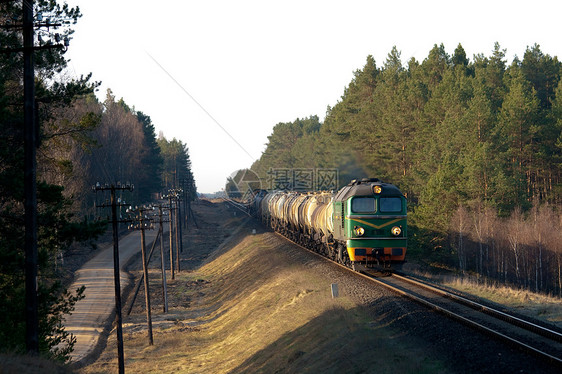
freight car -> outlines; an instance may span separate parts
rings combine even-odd
[[[293,241],[357,271],[373,266],[389,268],[392,262],[402,263],[405,259],[407,244],[407,220],[406,199],[396,186],[374,179],[354,180],[337,192],[318,192],[302,193],[282,191],[268,192],[264,190],[255,190],[254,199],[249,204],[249,211],[272,229]]]

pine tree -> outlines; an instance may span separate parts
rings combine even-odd
[[[1,53],[0,58],[0,157],[0,269],[0,336],[3,349],[20,353],[25,352],[24,251],[24,234],[23,183],[24,179],[22,77],[21,58],[15,54]],[[89,240],[99,235],[103,227],[74,217],[71,212],[71,201],[63,193],[64,187],[43,180],[51,166],[66,170],[70,165],[69,160],[62,158],[54,161],[41,155],[40,151],[49,151],[49,148],[39,148],[37,183],[37,233],[38,275],[37,279],[39,330],[39,350],[42,355],[66,360],[73,346],[73,339],[64,330],[60,322],[81,295],[82,290],[70,295],[61,285],[53,263],[56,255],[67,250],[72,242]],[[92,92],[96,85],[89,83],[89,76],[75,80],[62,82],[58,74],[66,67],[66,60],[61,49],[45,49],[34,52],[35,68],[37,124],[39,132],[39,146],[56,145],[56,140],[67,139],[70,134],[76,137],[84,135],[95,123],[95,119],[89,118],[75,122],[57,123],[53,119],[61,109],[71,104],[78,96]],[[81,15],[79,9],[61,5],[54,1],[36,2],[35,12],[51,15],[54,22],[62,18],[69,23],[75,23]],[[21,20],[22,2],[4,2],[0,5],[2,9],[2,20]],[[0,34],[0,42],[3,48],[21,48],[21,35],[6,27]],[[72,35],[72,28],[58,29],[63,38]],[[58,343],[62,343],[63,349],[51,351]]]
[[[539,101],[536,96],[536,92],[525,78],[519,66],[515,61],[511,66],[506,77],[508,91],[504,100],[498,116],[497,141],[503,158],[503,162],[506,174],[512,178],[513,186],[512,192],[508,198],[514,206],[520,206],[525,207],[529,205],[532,190],[536,175],[536,137],[540,130],[538,121]]]
[[[138,111],[135,114],[142,127],[144,135],[143,147],[141,155],[141,162],[143,166],[143,172],[139,175],[138,182],[139,192],[138,196],[140,202],[147,202],[152,201],[153,194],[161,191],[161,177],[163,160],[160,149],[157,142],[154,125],[153,125],[150,117],[142,112]]]

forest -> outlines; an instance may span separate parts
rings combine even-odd
[[[62,260],[75,245],[89,246],[96,251],[95,240],[107,230],[107,223],[96,206],[97,198],[91,187],[99,182],[103,184],[132,183],[135,189],[122,198],[134,205],[152,202],[161,193],[171,188],[184,188],[187,198],[195,199],[196,191],[187,145],[178,139],[167,140],[162,133],[157,136],[150,116],[118,100],[109,89],[103,102],[95,95],[100,83],[92,80],[91,75],[68,79],[65,49],[51,47],[55,39],[69,38],[73,31],[72,26],[81,16],[79,8],[71,8],[53,1],[36,1],[34,12],[63,25],[56,34],[43,32],[43,38],[51,37],[53,41],[36,42],[39,48],[33,53],[35,80],[35,121],[38,134],[36,148],[38,277],[37,288],[39,323],[39,351],[42,355],[65,361],[72,349],[74,338],[64,331],[61,321],[83,295],[83,289],[67,291],[61,281],[64,265]],[[17,52],[22,43],[22,34],[14,20],[21,20],[22,2],[1,2],[0,25],[11,26],[0,29],[0,132],[0,301],[0,330],[1,352],[26,353],[25,288],[24,161],[24,102],[22,53]]]
[[[443,45],[435,45],[422,62],[412,59],[404,64],[397,46],[392,49],[380,67],[370,55],[362,69],[357,70],[337,103],[328,108],[323,122],[315,115],[275,126],[262,155],[251,167],[265,181],[271,168],[338,168],[340,186],[360,177],[376,177],[398,186],[409,200],[409,256],[491,284],[508,284],[521,288],[562,296],[562,237],[560,208],[562,201],[562,99],[561,64],[558,59],[542,52],[538,44],[528,47],[522,58],[516,57],[508,64],[505,50],[496,42],[490,55],[478,54],[469,59],[460,43],[450,56]]]
[[[392,49],[381,66],[369,55],[363,67],[357,70],[337,103],[327,109],[323,122],[317,115],[275,125],[263,155],[250,167],[265,180],[271,168],[338,169],[340,186],[360,177],[376,177],[399,186],[409,202],[409,257],[488,283],[501,284],[562,296],[562,102],[561,61],[543,52],[538,44],[528,47],[522,57],[509,60],[498,42],[489,55],[478,54],[469,59],[460,43],[450,55],[443,45],[435,45],[422,62],[412,59],[404,63],[397,47]],[[80,10],[54,1],[35,1],[35,12],[63,25],[60,29],[44,31],[34,54],[36,128],[40,136],[37,142],[37,184],[39,340],[41,354],[65,361],[72,349],[73,338],[63,330],[62,318],[83,295],[83,290],[66,290],[61,281],[60,259],[76,245],[92,245],[107,229],[107,222],[99,219],[96,196],[91,187],[96,183],[132,183],[136,188],[121,198],[137,205],[151,201],[160,193],[174,187],[186,188],[191,200],[197,196],[187,144],[157,133],[149,115],[131,106],[108,90],[102,101],[96,93],[100,86],[90,75],[68,78],[65,49],[51,48],[54,40],[71,39],[73,26],[81,17]],[[26,352],[25,331],[24,175],[24,115],[22,34],[14,20],[21,20],[22,2],[0,2],[0,47],[0,211],[0,339],[3,351]]]

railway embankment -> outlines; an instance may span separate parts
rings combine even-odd
[[[168,285],[169,312],[164,314],[158,250],[154,255],[149,273],[153,323],[154,345],[148,343],[143,297],[138,297],[131,314],[124,317],[125,367],[127,372],[189,372],[200,373],[307,372],[311,373],[372,372],[382,373],[521,372],[549,372],[552,368],[516,350],[378,287],[356,277],[351,273],[298,248],[271,232],[265,231],[261,225],[221,203],[200,202],[195,206],[198,228],[192,226],[184,234],[184,251],[181,255],[180,271]],[[83,373],[115,372],[117,367],[115,335],[112,331],[93,361],[76,371]],[[340,297],[332,298],[331,284],[337,284]]]

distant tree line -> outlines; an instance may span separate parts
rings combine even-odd
[[[341,184],[358,177],[377,177],[399,186],[409,200],[412,226],[411,255],[447,262],[466,273],[473,272],[492,281],[511,282],[518,286],[562,294],[560,254],[562,250],[557,241],[538,234],[542,214],[553,218],[551,230],[558,232],[560,223],[559,208],[562,201],[562,101],[561,64],[558,58],[543,53],[538,44],[527,48],[522,59],[517,57],[508,65],[505,51],[496,42],[490,57],[479,53],[470,61],[460,43],[451,56],[442,45],[435,45],[421,64],[413,57],[405,66],[396,47],[391,50],[382,66],[378,67],[372,56],[368,56],[365,66],[357,71],[338,102],[328,109],[323,123],[315,116],[277,124],[261,157],[251,167],[265,180],[268,168],[339,168]],[[514,238],[524,229],[535,234]],[[467,218],[459,225],[461,217]]]
[[[106,223],[95,219],[95,198],[91,188],[95,183],[133,183],[136,187],[127,200],[137,205],[152,201],[157,194],[181,182],[190,189],[192,198],[196,194],[188,150],[185,144],[175,139],[168,141],[162,136],[156,137],[154,127],[149,116],[128,106],[123,100],[116,100],[110,90],[104,102],[99,102],[94,93],[99,86],[99,82],[92,82],[90,75],[68,80],[63,73],[67,63],[62,49],[43,49],[35,52],[36,115],[39,138],[37,145],[38,279],[40,353],[62,360],[67,360],[75,342],[61,324],[63,318],[83,295],[83,290],[68,291],[60,284],[61,267],[56,260],[78,242],[90,243],[105,231]],[[4,49],[0,56],[0,301],[0,351],[25,353],[25,346],[24,201],[23,71],[21,54],[10,51],[22,46],[21,33],[16,27],[0,28],[0,46]],[[36,1],[35,12],[74,23],[81,17],[79,9],[61,5],[54,1]],[[0,25],[10,25],[21,22],[22,2],[11,2],[0,3]],[[73,31],[69,28],[64,32],[68,37]]]
[[[45,162],[45,179],[65,186],[66,193],[74,199],[76,211],[83,215],[93,216],[95,200],[90,187],[97,183],[130,183],[134,185],[133,193],[128,193],[127,200],[139,204],[153,201],[160,193],[172,188],[180,187],[188,181],[193,197],[196,193],[189,152],[186,144],[177,139],[167,140],[162,133],[157,138],[155,128],[149,116],[128,106],[123,99],[116,100],[112,92],[108,89],[105,101],[101,103],[93,93],[78,97],[46,126],[58,129],[62,127],[85,127],[85,131],[71,133],[68,137],[46,145],[48,150],[44,153],[52,162]]]

